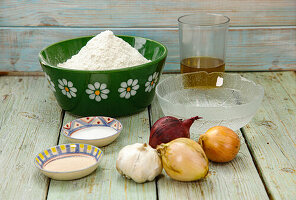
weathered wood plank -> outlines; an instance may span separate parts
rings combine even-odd
[[[269,28],[231,28],[229,34],[229,40],[227,50],[226,70],[231,71],[248,71],[281,70],[296,70],[296,27],[271,27]],[[67,39],[85,35],[97,34],[106,29],[98,28],[20,28],[2,27],[0,30],[0,71],[41,71],[37,56],[41,49],[55,42]],[[176,28],[168,29],[142,29],[111,29],[117,34],[133,35],[147,37],[164,43],[168,48],[168,56],[165,71],[179,71],[179,57],[178,32]]]
[[[102,148],[104,154],[98,169],[93,173],[87,177],[78,180],[70,181],[57,181],[51,180],[50,186],[48,194],[48,199],[90,199],[132,199],[156,199],[156,186],[154,181],[142,184],[138,184],[130,180],[128,180],[119,175],[115,168],[117,156],[120,149],[127,145],[138,142],[143,143],[148,141],[149,135],[149,124],[148,113],[147,109],[145,111],[131,116],[118,118],[123,124],[123,130],[118,138],[111,144]],[[78,117],[67,114],[65,114],[64,123],[66,123]],[[70,142],[61,134],[59,144]]]
[[[240,131],[237,131],[241,139],[241,148],[239,154],[233,161],[223,164],[210,162],[210,176],[203,180],[192,182],[180,182],[172,180],[166,175],[160,178],[157,183],[159,195],[159,199],[196,199],[197,197],[201,199],[268,199],[268,197],[263,184],[257,172],[251,156],[248,150]],[[158,119],[164,115],[161,110],[156,98],[155,98],[151,107],[151,118],[153,123]],[[199,136],[191,132],[191,138],[197,141]],[[163,75],[162,78],[163,78],[175,75]]]
[[[296,195],[296,155],[296,91],[296,77],[295,72],[283,72],[279,73],[251,73],[243,74],[243,76],[260,84],[265,88],[265,96],[262,104],[256,115],[250,123],[244,127],[244,134],[254,158],[261,173],[263,179],[268,189],[268,192],[273,199],[295,199]]]
[[[208,1],[204,0],[196,1],[192,0],[188,1],[178,0],[171,1],[167,0],[125,0],[121,1],[111,0],[107,1],[99,0],[95,1],[89,0],[82,1],[78,0],[65,0],[61,2],[52,0],[48,1],[34,1],[6,0],[2,0],[0,4],[0,25],[5,26],[68,26],[109,27],[158,27],[162,26],[167,27],[171,27],[176,26],[178,17],[186,14],[190,14],[198,12],[204,12],[221,13],[228,16],[232,19],[231,24],[236,26],[249,25],[296,25],[296,4],[295,0],[275,0],[271,1],[267,0],[239,1],[226,0],[222,2],[219,0],[214,0]]]
[[[51,91],[47,87],[48,83],[46,82],[44,77],[12,77],[0,76],[0,156],[0,178],[1,182],[0,187],[0,199],[45,199],[47,193],[48,183],[48,179],[41,174],[34,165],[34,156],[42,150],[51,146],[56,145],[57,141],[60,124],[61,109],[58,106]]]

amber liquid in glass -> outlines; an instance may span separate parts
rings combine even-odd
[[[186,58],[181,61],[181,73],[199,72],[203,71],[208,73],[194,74],[196,75],[186,76],[186,81],[184,78],[184,86],[187,88],[200,88],[202,87],[206,89],[209,88],[215,88],[217,83],[218,76],[222,76],[224,71],[225,71],[225,62],[221,59],[216,58],[212,57],[189,57],[191,58]],[[215,74],[208,74],[213,72],[219,72]]]
[[[209,73],[214,72],[224,72],[225,70],[225,64],[223,60],[221,59],[216,58],[212,57],[189,57],[191,58],[186,58],[181,61],[181,73],[185,73],[201,71],[205,71]]]

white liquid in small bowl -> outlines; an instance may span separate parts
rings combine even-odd
[[[73,133],[70,137],[77,139],[87,139],[85,140],[92,139],[100,139],[108,137],[113,135],[116,134],[117,131],[114,129],[110,127],[100,126],[96,126],[92,127],[88,127],[83,129],[81,129]]]

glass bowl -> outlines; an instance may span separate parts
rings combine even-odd
[[[263,87],[237,74],[219,73],[193,72],[195,73],[179,74],[168,78],[160,82],[156,87],[156,93],[158,100],[163,112],[166,116],[173,116],[182,119],[186,119],[195,116],[199,116],[203,119],[194,122],[190,130],[192,132],[200,134],[205,132],[210,128],[214,126],[225,126],[230,128],[235,131],[246,125],[252,118],[255,114],[261,103],[264,95],[264,91]]]

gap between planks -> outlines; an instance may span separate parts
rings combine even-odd
[[[61,129],[62,129],[64,123],[65,111],[66,110],[62,110],[60,117],[60,122],[59,133],[61,133]],[[52,179],[50,178],[48,178],[48,186],[46,191],[46,195],[45,199],[47,199],[50,186],[51,182]],[[56,145],[59,145],[59,141],[60,141],[61,134],[58,134],[58,137]]]
[[[125,29],[134,30],[174,30],[178,31],[178,27],[174,26],[170,27],[161,27],[163,26],[156,27],[150,26],[152,27],[111,27],[105,26],[107,27],[102,26],[98,27],[80,26],[0,26],[0,29],[20,29],[22,30],[27,28],[30,29],[37,29],[44,28],[49,30],[52,29],[58,29],[56,28],[65,29],[76,29],[82,28],[80,29],[99,30],[104,30],[108,29],[117,30],[127,30]],[[230,32],[232,30],[242,30],[267,29],[283,29],[281,30],[290,29],[295,29],[296,27],[295,25],[291,25],[281,26],[282,25],[268,26],[262,25],[260,26],[230,26],[229,28]]]
[[[0,8],[3,20],[0,20],[2,25],[11,26],[11,25],[18,26],[26,25],[35,26],[90,26],[94,27],[103,26],[123,27],[144,26],[162,26],[169,27],[177,24],[177,18],[183,15],[191,14],[197,11],[202,12],[210,12],[219,13],[230,17],[232,25],[249,25],[253,26],[260,25],[295,25],[295,0],[271,1],[265,0],[243,1],[235,1],[227,0],[222,2],[217,0],[207,1],[206,0],[196,1],[191,0],[187,1],[169,1],[165,0],[161,1],[150,0],[124,1],[116,1],[112,0],[108,1],[93,1],[89,0],[83,1],[74,1],[64,0],[61,4],[57,1],[48,1],[46,6],[38,1],[31,5],[18,1],[6,0],[2,0]],[[75,2],[80,2],[79,7],[75,6]]]
[[[0,77],[3,76],[36,76],[44,76],[45,74],[45,73],[41,71],[39,72],[35,72],[17,71],[0,71]],[[180,74],[180,71],[165,71],[161,74]],[[233,73],[248,73],[250,72],[255,73],[254,71],[228,71],[226,72]],[[282,72],[286,70],[273,70],[271,71],[256,71],[256,73],[273,72]],[[291,71],[296,73],[296,68],[295,66],[295,70],[288,70],[286,71]]]
[[[149,122],[150,132],[151,130],[151,129],[154,123],[153,123],[152,119],[151,108],[151,103],[148,107],[148,114]],[[156,194],[156,199],[159,200],[159,196],[158,191],[159,193],[158,188],[158,181],[159,177],[156,177],[154,181],[155,182]],[[157,98],[156,96],[153,98]],[[149,138],[150,140],[150,137]],[[149,141],[148,142],[149,144]]]
[[[246,134],[243,128],[240,128],[241,134],[242,132],[242,137],[243,137],[248,150],[252,158],[252,160],[256,168],[257,172],[258,173],[260,178],[262,182],[266,192],[269,198],[270,199],[271,199],[271,195],[270,190],[269,190],[263,177],[255,157],[252,153],[251,149],[250,144],[245,135]]]

